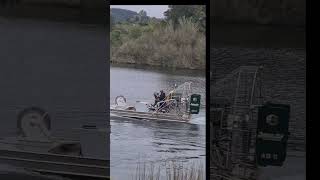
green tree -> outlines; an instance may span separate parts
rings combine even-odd
[[[140,12],[138,13],[140,17],[147,17],[147,12],[143,10],[140,10],[142,11],[138,11]]]
[[[150,19],[147,15],[147,12],[143,10],[140,10],[138,14],[134,16],[129,19],[128,18],[128,22],[132,23],[136,23],[142,25],[146,25],[148,24]]]
[[[199,24],[200,28],[201,31],[205,30],[205,24],[206,11],[205,6],[201,5],[169,5],[169,9],[164,13],[165,16],[167,21],[171,21],[174,23],[175,29],[178,24],[179,24],[178,20],[184,17],[188,19],[190,19],[195,23]]]
[[[148,15],[147,17],[147,12],[143,10],[142,10],[137,14],[139,14],[140,20],[140,22],[138,23],[145,25],[148,23],[149,19]]]

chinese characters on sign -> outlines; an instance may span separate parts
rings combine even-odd
[[[282,166],[283,163],[286,157],[287,142],[288,136],[288,128],[290,109],[289,105],[273,104],[267,104],[259,108],[259,115],[257,127],[256,149],[256,153],[257,161],[258,165],[265,166],[271,165],[272,166]]]

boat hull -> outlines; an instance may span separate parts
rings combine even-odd
[[[110,112],[112,114],[111,117],[113,115],[121,117],[138,119],[145,120],[164,121],[184,122],[186,122],[190,121],[190,116],[185,116],[185,117],[174,114],[166,113],[145,112],[130,111],[126,110],[121,110],[111,109]]]
[[[0,150],[0,162],[18,167],[21,167],[33,171],[42,173],[53,174],[64,176],[75,176],[87,179],[109,179],[109,160],[99,159],[95,159],[72,156],[61,155],[45,153],[38,153],[21,151],[5,150]]]

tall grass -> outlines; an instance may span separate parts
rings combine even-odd
[[[205,52],[206,54],[205,45],[205,34],[199,31],[198,25],[187,18],[180,18],[178,26],[174,27],[173,23],[169,21],[164,25],[160,25],[153,29],[153,31],[145,32],[137,38],[124,41],[121,46],[114,48],[111,47],[112,52],[111,61],[118,63],[125,63],[149,65],[156,66],[177,68],[200,69],[205,69]]]
[[[134,176],[133,174],[132,180],[204,180],[205,178],[205,174],[203,166],[195,163],[193,163],[186,165],[182,162],[170,161],[171,162],[166,162],[164,166],[160,164],[156,165],[153,163],[148,163],[150,164],[144,163],[138,163],[137,166],[136,171]]]

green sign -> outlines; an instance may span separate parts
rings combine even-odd
[[[256,144],[256,156],[258,165],[265,166],[281,166],[285,160],[286,156],[288,135],[288,130],[290,110],[290,105],[274,104],[269,103],[259,108],[258,117],[257,131]]]
[[[273,135],[267,134],[263,135],[259,134],[256,143],[256,156],[258,165],[263,166],[282,166],[284,161],[286,157],[287,143],[286,141],[287,137],[279,135],[278,137],[271,137],[275,135]]]
[[[190,98],[191,98],[190,101],[190,113],[193,114],[198,114],[200,110],[200,103],[201,95],[197,94],[192,94]]]

